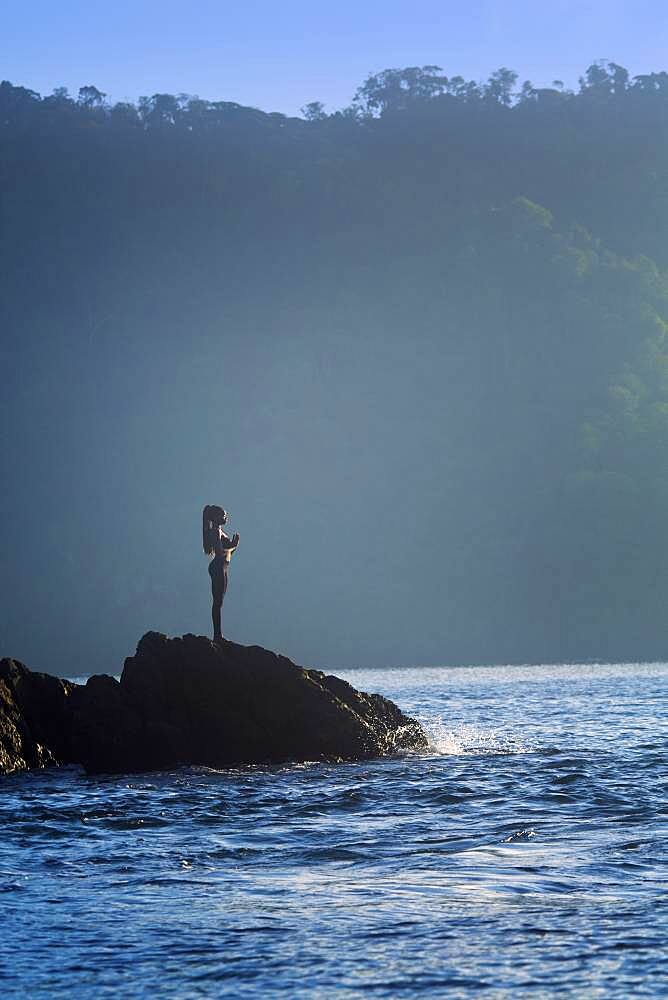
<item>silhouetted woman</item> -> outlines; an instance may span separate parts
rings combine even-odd
[[[232,554],[238,546],[239,534],[235,533],[232,539],[222,530],[229,518],[229,513],[219,506],[208,505],[203,508],[203,546],[205,554],[213,557],[209,565],[212,588],[212,608],[213,638],[214,642],[222,640],[221,618],[223,601],[227,588],[229,566]]]

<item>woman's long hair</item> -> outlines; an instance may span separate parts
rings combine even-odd
[[[204,553],[209,556],[213,554],[215,543],[218,537],[218,527],[224,524],[226,519],[226,513],[222,507],[215,505],[207,505],[203,508],[202,523],[202,537]]]

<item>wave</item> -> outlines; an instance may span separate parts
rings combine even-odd
[[[521,738],[467,724],[462,724],[453,728],[440,720],[421,720],[420,721],[427,734],[430,746],[430,752],[440,755],[489,755],[522,754],[534,752],[535,748]]]

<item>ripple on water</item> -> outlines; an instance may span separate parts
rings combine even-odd
[[[4,994],[58,997],[181,996],[436,996],[513,998],[518,995],[655,996],[668,992],[666,886],[668,758],[665,743],[668,668],[663,665],[561,667],[541,667],[360,671],[349,677],[360,688],[382,691],[425,722],[432,744],[427,752],[384,761],[214,770],[198,768],[126,778],[88,778],[76,769],[5,778],[0,806],[0,894],[4,919],[0,950]]]

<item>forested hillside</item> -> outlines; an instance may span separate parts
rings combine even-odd
[[[158,95],[112,106],[94,86],[44,97],[4,81],[0,86],[0,157],[3,480],[1,539],[10,581],[0,639],[38,668],[62,670],[76,648],[92,669],[149,626],[177,632],[207,623],[207,580],[197,552],[197,514],[204,501],[230,505],[240,531],[234,637],[286,648],[299,661],[330,665],[663,657],[668,649],[668,530],[668,72],[635,77],[617,65],[594,63],[576,90],[535,88],[502,68],[483,85],[445,76],[438,67],[386,71],[365,81],[350,107],[330,114],[314,101],[299,119],[187,96]]]

